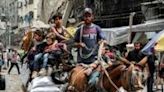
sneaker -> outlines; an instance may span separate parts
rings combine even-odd
[[[46,70],[47,69],[43,68],[39,71],[39,75],[44,76],[46,76]]]
[[[33,71],[32,74],[31,78],[33,79],[37,77],[38,76],[38,72],[37,71]]]

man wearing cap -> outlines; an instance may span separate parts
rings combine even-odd
[[[97,69],[97,64],[95,62],[95,56],[97,56],[98,48],[98,43],[104,41],[105,39],[105,37],[101,30],[101,29],[97,24],[96,26],[93,22],[92,24],[93,20],[93,13],[91,9],[89,8],[85,8],[83,17],[84,21],[84,24],[80,25],[82,26],[78,28],[76,32],[74,42],[75,40],[75,45],[78,49],[78,51],[77,62],[80,63],[89,65],[89,68],[85,71],[87,75],[93,76],[92,75],[96,74],[98,77],[99,73],[95,72],[92,73],[92,72],[96,67]],[[91,84],[93,83],[88,83]]]

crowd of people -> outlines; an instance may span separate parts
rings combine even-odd
[[[71,51],[72,47],[77,49],[77,66],[80,65],[88,65],[88,67],[85,71],[85,72],[89,79],[88,78],[88,83],[91,85],[95,85],[97,81],[96,79],[100,77],[102,69],[101,68],[100,63],[96,60],[97,58],[99,45],[103,43],[105,44],[101,51],[102,51],[102,55],[105,62],[108,67],[119,64],[124,64],[128,67],[132,67],[132,64],[136,64],[138,67],[142,68],[146,66],[146,64],[148,64],[150,73],[148,80],[148,88],[149,92],[152,92],[153,80],[154,69],[155,69],[154,63],[154,59],[150,56],[146,55],[141,52],[142,46],[143,45],[139,42],[134,43],[134,50],[131,51],[124,55],[121,55],[119,51],[117,49],[117,51],[110,47],[107,42],[104,34],[99,26],[93,23],[94,18],[93,11],[89,8],[84,9],[83,18],[84,23],[80,25],[81,26],[77,29],[75,34],[70,33],[63,25],[62,27],[62,16],[59,12],[51,18],[50,21],[52,27],[51,27],[50,31],[45,34],[41,31],[38,28],[34,33],[33,40],[31,44],[30,48],[27,54],[26,55],[28,58],[30,66],[30,68],[32,71],[32,76],[30,77],[34,78],[41,75],[44,76],[49,75],[51,75],[46,73],[46,68],[48,65],[48,58],[51,53],[56,53],[59,51],[63,52],[61,53],[66,53],[71,54]]]
[[[1,50],[0,54],[1,52],[0,57],[0,63],[1,61],[0,67],[6,70],[9,68],[8,73],[9,75],[11,71],[14,66],[16,66],[18,73],[19,74],[20,74],[19,63],[20,59],[20,55],[16,49],[12,48],[10,48],[6,50],[5,51],[3,47],[3,50]]]

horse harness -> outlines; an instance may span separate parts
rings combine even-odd
[[[104,72],[103,72],[100,77],[98,84],[99,90],[101,90],[101,92],[109,92],[104,88],[103,83],[103,78]]]
[[[135,79],[136,75],[135,77],[132,73],[128,74],[129,77],[126,79],[126,74],[128,70],[128,68],[123,72],[122,76],[123,74],[123,79],[126,80],[128,80],[128,83],[129,85],[127,89],[130,89],[127,91],[134,92],[135,90],[134,84],[135,85],[133,82],[135,81]],[[137,67],[137,71],[140,71],[140,69],[141,68]],[[133,70],[135,66],[133,66],[133,69],[131,71]]]
[[[68,90],[74,90],[75,92],[79,92],[78,88],[77,90],[75,86],[74,88],[74,85],[78,75],[82,72],[86,70],[88,68],[85,67],[75,75],[75,78],[71,84],[71,85],[68,86]]]

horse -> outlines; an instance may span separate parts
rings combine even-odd
[[[87,78],[84,71],[85,71],[85,68],[81,66],[78,66],[76,67],[72,70],[70,75],[69,78],[68,82],[69,84],[68,85],[67,92],[84,92],[85,90],[86,88],[87,90]]]
[[[100,78],[97,84],[96,83],[96,88],[99,88],[97,89],[92,89],[88,84],[87,80],[88,80],[86,75],[84,71],[85,71],[86,68],[82,67],[83,66],[78,66],[72,70],[70,76],[67,89],[67,92],[93,92],[99,90],[101,92],[104,90],[106,92],[114,92],[118,91],[120,87],[123,87],[125,90],[130,91],[135,91],[143,89],[143,87],[142,83],[144,80],[144,75],[142,69],[137,65],[131,64],[127,69],[125,65],[121,64],[118,65],[115,65],[106,69],[109,76],[112,81],[112,82],[107,80],[109,80],[108,76],[104,73],[102,73]]]
[[[71,75],[69,79],[69,83],[68,85],[67,92],[94,92],[92,91],[96,90],[98,89],[91,88],[90,89],[87,81],[87,77],[84,71],[85,71],[85,68],[81,66],[78,66],[71,71]],[[117,65],[119,66],[115,66],[112,68],[107,68],[107,70],[113,70],[110,73],[108,72],[109,75],[112,80],[114,80],[114,84],[115,83],[117,87],[121,87],[121,81],[118,81],[114,78],[119,78],[121,76],[121,72],[123,72],[123,69],[126,67],[123,65]],[[115,92],[115,89],[110,82],[106,80],[107,78],[108,77],[104,74],[102,74],[100,78],[98,84],[100,85],[98,86],[102,85],[105,90],[109,90],[110,88],[110,92]]]

